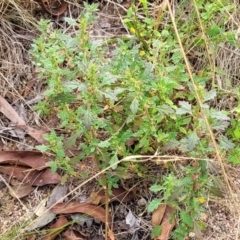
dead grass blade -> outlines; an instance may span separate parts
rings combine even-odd
[[[154,30],[157,30],[158,29],[160,24],[163,17],[163,14],[165,10],[166,10],[168,5],[167,6],[167,1],[169,0],[163,0],[161,4],[159,6],[157,12],[157,16],[155,21]]]

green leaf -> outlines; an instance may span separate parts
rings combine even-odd
[[[194,222],[193,232],[195,233],[196,239],[203,239],[203,235],[202,230],[206,229],[206,225],[202,222],[201,222],[197,221],[199,222]]]
[[[235,165],[239,165],[240,163],[240,155],[238,154],[233,154],[228,157],[229,162],[230,162]]]
[[[154,226],[151,233],[151,237],[154,238],[158,237],[161,233],[162,231],[162,226],[158,225],[159,226]]]
[[[64,144],[64,149],[67,150],[69,149],[76,144],[76,141],[78,137],[81,137],[79,136],[83,133],[81,131],[77,131],[77,132],[73,134],[68,138],[66,140]]]
[[[109,165],[113,167],[111,167],[113,170],[117,168],[118,164],[117,165],[118,161],[118,158],[116,153],[110,160],[109,164],[111,164]]]
[[[157,192],[158,192],[164,189],[164,187],[160,185],[153,185],[150,187],[150,191]]]
[[[220,111],[218,111],[211,109],[210,114],[211,117],[219,120],[230,120],[230,117],[229,117],[224,113]]]
[[[157,107],[157,109],[159,112],[159,113],[164,115],[173,114],[174,112],[174,110],[168,105],[164,104],[162,105]]]
[[[76,96],[71,93],[61,93],[59,94],[55,97],[53,99],[54,102],[63,103],[70,103],[74,101],[75,99],[76,101]]]
[[[148,212],[152,212],[157,209],[162,202],[162,200],[160,199],[153,199],[149,204],[147,208],[148,210]]]
[[[179,141],[175,140],[177,139],[173,139],[169,141],[168,141],[166,145],[163,147],[164,151],[172,150],[177,148],[179,145],[180,144]]]
[[[229,162],[230,162],[236,165],[240,164],[240,148],[237,148],[232,151],[231,152],[231,153],[228,158]]]
[[[118,94],[122,93],[124,90],[123,88],[118,88],[114,90],[110,89],[106,89],[105,91],[100,91],[106,98],[116,101],[118,101]]]
[[[203,102],[210,101],[208,100],[213,100],[216,96],[216,91],[217,90],[213,89],[208,92],[207,93],[204,97]]]
[[[98,147],[103,148],[108,148],[111,144],[110,145],[109,138],[108,140],[102,141],[98,144]]]
[[[240,129],[234,129],[233,134],[234,132],[234,136],[236,139],[240,139]]]
[[[64,19],[68,24],[72,26],[76,26],[77,24],[76,20],[72,18],[66,17]]]
[[[224,32],[222,31],[224,30],[219,27],[214,23],[211,27],[207,32],[210,36],[214,37],[218,35],[222,32]]]
[[[194,147],[195,148],[199,141],[199,137],[197,136],[196,132],[191,132],[193,133],[189,134],[187,138],[188,138],[187,147],[189,151],[193,151]]]
[[[238,106],[234,108],[234,112],[240,113],[240,103]]]
[[[228,150],[233,149],[235,145],[233,142],[226,137],[225,136],[221,136],[217,139],[219,140],[219,145],[221,149]]]
[[[110,85],[116,82],[120,76],[114,75],[107,71],[103,73],[101,80],[101,86]]]
[[[78,81],[76,80],[71,80],[73,81],[68,81],[63,83],[63,86],[71,90],[77,89],[79,91],[85,91],[87,88],[86,84]]]
[[[130,139],[133,135],[133,134],[131,130],[132,129],[128,129],[128,130],[122,133],[119,140],[120,140],[119,143],[121,140],[122,143],[126,143],[126,141]]]
[[[61,120],[60,128],[62,128],[69,124],[69,113],[67,111],[63,110],[64,111],[60,111],[58,114],[58,116]]]
[[[136,98],[134,98],[130,106],[130,108],[133,114],[136,114],[138,110],[139,106],[139,100]]]
[[[192,108],[191,104],[187,103],[189,102],[183,101],[179,101],[179,105],[182,106],[176,110],[176,114],[180,115],[187,114],[192,114]]]
[[[76,48],[77,47],[79,43],[78,38],[72,38],[68,36],[67,37],[67,38],[65,42],[66,42],[66,48],[74,48],[75,47]]]
[[[188,146],[189,140],[186,138],[184,138],[180,140],[180,144],[178,148],[180,151],[185,152],[189,152]]]
[[[142,4],[145,10],[147,9],[147,5],[148,1],[146,0],[140,0],[140,1]]]
[[[57,163],[54,161],[50,161],[48,165],[50,166],[52,174],[53,172],[54,174],[57,170]]]
[[[93,121],[93,116],[92,112],[88,109],[84,111],[83,122],[86,128],[89,129],[91,128]]]
[[[183,211],[181,211],[180,214],[181,220],[190,227],[193,227],[193,220],[191,216],[187,212]]]
[[[37,148],[36,149],[44,153],[45,152],[47,152],[50,148],[50,146],[44,145],[39,145],[35,147]]]
[[[226,130],[230,123],[227,121],[218,120],[214,120],[211,125],[212,129],[220,131],[224,131]]]

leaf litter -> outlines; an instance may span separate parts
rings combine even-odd
[[[25,131],[38,142],[45,145],[46,141],[43,137],[43,135],[47,133],[46,131],[38,130],[31,127],[26,124],[25,122],[14,109],[1,95],[0,97],[0,112],[2,112],[8,119],[12,121],[12,123],[16,124],[16,126]]]
[[[74,202],[70,202],[68,203],[58,203],[55,205],[50,209],[51,211],[52,212],[56,214],[66,214],[79,212],[82,213],[89,215],[102,222],[105,223],[111,224],[112,222],[112,218],[110,214],[108,214],[108,222],[106,222],[106,212],[104,208],[90,203],[82,203]]]
[[[175,219],[174,217],[175,211],[171,206],[164,204],[162,204],[153,212],[152,217],[152,222],[153,226],[161,226],[161,231],[160,235],[155,238],[155,240],[168,240],[170,236],[171,232],[175,225]]]

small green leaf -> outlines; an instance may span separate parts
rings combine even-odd
[[[199,141],[199,137],[197,136],[196,132],[192,132],[192,133],[188,135],[188,139],[187,146],[189,151],[193,151],[194,147],[195,148]]]
[[[175,140],[177,139],[173,139],[169,141],[168,140],[167,144],[163,147],[164,151],[172,150],[177,148],[179,145],[179,141]]]
[[[86,84],[78,81],[76,80],[71,80],[73,81],[68,81],[63,83],[63,86],[71,90],[77,89],[79,91],[85,91],[87,88]]]
[[[235,148],[237,149],[232,150],[230,156],[229,155],[228,160],[232,163],[236,165],[240,164],[240,148]]]
[[[68,24],[72,26],[76,26],[77,24],[76,20],[72,18],[65,17],[64,19]]]
[[[206,225],[201,221],[197,221],[199,222],[194,222],[193,232],[195,233],[196,239],[204,239],[203,236],[202,230],[203,231],[205,228],[206,230]]]
[[[84,111],[83,122],[87,129],[90,129],[91,125],[92,127],[93,120],[93,116],[92,112],[88,109]]]
[[[240,163],[240,154],[231,154],[228,158],[229,162],[233,163],[235,165],[239,165]]]
[[[133,114],[136,114],[138,110],[139,106],[139,100],[136,98],[134,98],[130,106],[130,108]]]
[[[221,136],[220,138],[219,136],[219,145],[221,149],[228,150],[233,149],[235,145],[234,144],[233,142],[226,137],[225,136]]]
[[[221,33],[222,31],[223,33],[223,29],[222,29],[219,27],[214,23],[211,27],[207,32],[210,36],[214,37]]]
[[[64,144],[64,149],[67,150],[71,148],[71,147],[75,145],[77,138],[81,136],[80,135],[83,133],[79,131],[80,132],[75,132],[77,133],[73,134],[68,138],[66,140]]]
[[[220,120],[230,120],[230,117],[229,117],[224,113],[220,111],[218,111],[211,109],[210,116],[213,118]]]
[[[109,138],[108,140],[102,141],[98,144],[98,147],[103,148],[108,148],[110,145]]]
[[[236,139],[240,139],[240,129],[234,129],[233,134],[234,132],[234,136]]]
[[[211,125],[212,129],[220,131],[222,131],[226,130],[230,123],[227,121],[217,120],[215,119],[212,123]]]
[[[151,235],[152,238],[156,238],[161,234],[162,230],[162,226],[158,225],[159,226],[154,226],[152,230]]]
[[[117,168],[118,164],[117,165],[118,161],[118,158],[116,153],[110,160],[109,165],[110,163],[110,165],[113,170]]]
[[[118,94],[122,93],[124,90],[123,88],[119,88],[114,90],[110,89],[106,89],[105,91],[100,91],[106,98],[116,101],[118,101]]]
[[[150,191],[157,192],[158,192],[164,189],[164,187],[160,185],[153,185],[150,187]]]
[[[184,138],[180,140],[180,145],[179,143],[178,149],[183,152],[189,152],[188,146],[189,140],[186,138]]]
[[[160,114],[168,115],[169,114],[173,114],[174,112],[174,110],[168,105],[164,104],[162,105],[157,107],[157,111],[158,110]]]
[[[208,100],[213,100],[216,96],[216,91],[217,90],[213,89],[208,92],[207,93],[204,97],[203,102],[210,101]]]
[[[52,174],[53,172],[54,174],[57,170],[57,163],[54,161],[50,161],[48,165],[50,166]]]
[[[186,212],[184,211],[182,211],[180,212],[181,220],[190,227],[193,227],[193,220],[191,216]]]
[[[180,115],[187,114],[192,114],[192,108],[191,104],[187,103],[189,102],[183,101],[179,101],[179,105],[182,106],[176,110],[176,114]]]
[[[152,212],[157,209],[162,202],[161,199],[153,199],[149,204],[147,208],[148,208],[148,212]]]
[[[54,102],[63,103],[70,103],[74,101],[75,99],[76,101],[76,96],[71,93],[61,93],[59,94],[55,97],[53,99]]]
[[[37,148],[36,149],[44,153],[45,152],[46,152],[51,148],[49,146],[45,145],[39,145],[35,147]]]
[[[68,164],[66,166],[66,170],[68,173],[69,174],[73,175],[75,173],[73,168]]]
[[[140,1],[142,4],[144,8],[145,11],[147,9],[147,5],[148,1],[146,0],[140,0]]]

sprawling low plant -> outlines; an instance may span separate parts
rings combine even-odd
[[[64,18],[70,28],[69,33],[58,30],[53,30],[52,24],[46,20],[39,21],[40,37],[34,41],[31,52],[32,58],[41,78],[45,79],[46,87],[44,98],[36,107],[41,116],[47,115],[56,116],[59,124],[56,129],[45,137],[49,144],[37,147],[42,151],[54,153],[55,158],[49,164],[53,172],[60,168],[66,172],[65,179],[68,174],[76,175],[73,166],[74,162],[81,161],[87,156],[94,155],[98,162],[98,167],[102,169],[111,166],[115,174],[108,173],[106,179],[109,188],[116,186],[119,179],[128,170],[129,162],[119,165],[119,160],[129,155],[163,153],[170,151],[196,158],[203,158],[212,157],[215,153],[200,109],[196,102],[194,91],[189,79],[176,37],[169,22],[159,31],[153,18],[149,17],[145,4],[144,13],[146,17],[143,22],[137,18],[136,7],[130,7],[125,23],[132,33],[136,34],[137,39],[115,39],[114,47],[107,41],[91,39],[90,30],[96,19],[97,4],[89,5],[85,4],[85,9],[78,19]],[[153,211],[163,202],[170,204],[177,209],[181,218],[178,227],[172,235],[177,239],[182,239],[192,230],[203,226],[199,219],[203,203],[210,185],[207,179],[207,163],[199,161],[200,163],[181,167],[180,174],[173,171],[162,179],[156,179],[154,185],[150,188],[154,192],[160,192],[161,197],[154,199],[149,206],[149,211]],[[224,134],[229,126],[231,120],[228,112],[217,109],[210,102],[218,96],[218,89],[208,87],[211,80],[210,68],[197,72],[194,76],[199,94],[203,103],[205,113],[212,128],[216,134],[220,148],[224,154],[234,148],[234,141],[239,141],[239,133],[236,127],[238,123],[234,121],[233,125],[235,139],[232,138],[232,130],[228,135]],[[197,31],[195,22],[190,26],[180,28],[180,32],[185,42],[190,45],[198,44],[202,47],[203,42],[197,40],[198,36],[190,42],[189,37],[189,27]],[[205,11],[201,8],[203,1],[198,8],[204,13],[205,26],[210,28],[207,19],[213,21],[211,14],[219,12],[213,2]],[[81,150],[80,154],[71,159],[67,156],[66,151],[73,148]],[[142,175],[140,163],[134,163],[136,171],[140,176]],[[219,28],[213,26],[208,34],[213,35]],[[210,43],[219,42],[219,38],[214,35]],[[62,132],[67,133],[65,137],[58,135]]]

